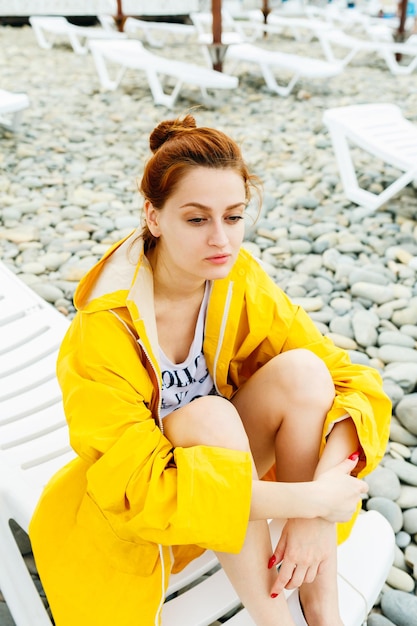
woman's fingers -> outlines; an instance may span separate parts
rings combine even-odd
[[[298,588],[305,583],[312,583],[317,575],[318,569],[318,565],[313,565],[309,567],[303,565],[299,565],[289,562],[283,562],[280,566],[278,576],[271,590],[271,597],[275,597],[281,593],[284,589],[288,590]]]

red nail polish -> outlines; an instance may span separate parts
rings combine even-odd
[[[274,555],[272,555],[268,562],[268,568],[270,569],[275,565],[276,561],[276,556]]]
[[[270,597],[273,599],[277,597],[279,595],[276,593],[272,593]]]
[[[352,453],[348,458],[353,461],[359,460],[358,459],[360,455],[359,451],[355,451],[357,452]]]

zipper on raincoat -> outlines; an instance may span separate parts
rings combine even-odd
[[[158,425],[162,433],[164,433],[164,429],[162,419],[160,413],[161,404],[162,390],[160,380],[157,372],[152,360],[149,355],[140,338],[137,338],[136,341],[139,346],[142,350],[147,360],[150,364],[156,380],[157,381],[158,395],[157,415]]]
[[[124,326],[127,331],[134,339],[141,349],[150,365],[154,374],[157,383],[158,393],[157,418],[157,422],[160,429],[163,434],[164,430],[162,420],[160,414],[161,401],[162,391],[161,385],[158,374],[152,360],[149,355],[140,338],[135,335],[126,323],[113,309],[109,309],[109,312],[113,314],[120,322]]]
[[[219,336],[217,344],[213,367],[213,379],[214,385],[218,394],[221,395],[218,388],[217,381],[217,366],[225,333],[233,292],[233,282],[230,282],[228,286],[228,290],[221,323]]]

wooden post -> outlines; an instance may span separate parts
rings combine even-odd
[[[117,13],[115,17],[114,18],[119,32],[123,32],[126,19],[126,17],[123,12],[122,4],[122,0],[117,0]]]
[[[222,8],[222,0],[212,0],[212,23],[213,45],[212,49],[213,69],[221,72],[222,70],[222,18],[221,14]]]
[[[400,15],[399,16],[398,41],[403,42],[405,38],[405,25],[407,16],[407,12],[408,0],[401,0],[399,4],[399,11]]]
[[[269,6],[269,0],[263,0],[262,12],[264,17],[264,22],[266,25],[268,16],[271,11],[270,7]]]

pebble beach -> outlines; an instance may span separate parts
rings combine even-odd
[[[64,40],[49,50],[40,49],[30,27],[0,26],[0,88],[29,95],[30,104],[16,133],[0,128],[0,259],[26,283],[70,319],[74,315],[72,296],[80,278],[112,244],[126,235],[140,223],[141,199],[137,191],[137,180],[149,155],[148,136],[158,122],[192,111],[199,125],[219,127],[239,142],[250,169],[263,181],[263,205],[256,223],[248,218],[244,245],[260,258],[275,281],[307,311],[321,331],[349,352],[353,361],[378,368],[393,404],[390,441],[380,466],[366,479],[370,488],[362,508],[379,510],[389,521],[396,535],[395,560],[382,593],[368,619],[368,626],[417,626],[417,180],[376,212],[353,204],[344,195],[331,142],[321,117],[327,108],[352,104],[386,102],[397,104],[409,120],[417,124],[417,74],[393,77],[382,60],[368,53],[359,54],[339,75],[327,80],[301,81],[286,99],[270,92],[259,74],[248,72],[248,67],[223,65],[239,77],[238,89],[216,94],[215,106],[199,105],[199,92],[186,86],[173,111],[154,104],[147,82],[140,73],[129,70],[116,92],[102,92],[91,55],[78,56]],[[353,149],[362,185],[378,193],[398,176],[395,170],[358,149]],[[261,45],[293,53],[324,59],[318,41],[300,42],[285,34],[269,36]],[[168,37],[155,53],[204,65],[204,57],[197,43]],[[13,621],[0,593],[0,626],[15,626]],[[36,571],[27,541],[22,534],[21,541],[34,577]]]

